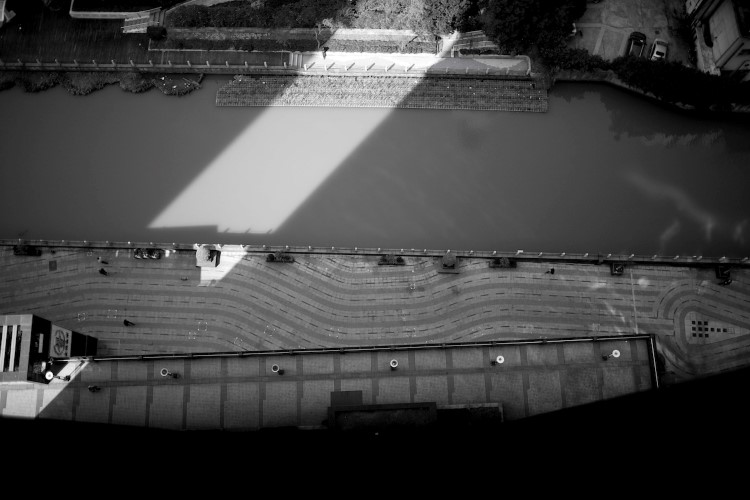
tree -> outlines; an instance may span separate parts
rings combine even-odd
[[[424,0],[424,16],[428,32],[432,34],[443,35],[452,33],[454,30],[459,28],[465,18],[470,6],[469,0]]]
[[[315,30],[314,32],[317,45],[319,51],[321,48],[321,40],[320,38],[324,30],[332,30],[334,25],[332,19],[326,18],[316,23]]]
[[[481,27],[487,35],[493,37],[501,48],[510,53],[528,52],[534,48],[538,49],[542,54],[564,44],[565,38],[570,31],[572,23],[582,15],[586,7],[586,0],[480,0],[483,2],[479,19]]]

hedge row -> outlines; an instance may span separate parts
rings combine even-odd
[[[157,7],[167,9],[185,1],[186,0],[76,0],[74,7],[75,11],[100,12],[135,12],[152,9]]]
[[[658,98],[670,103],[679,103],[705,109],[730,110],[732,104],[750,104],[750,82],[739,82],[726,77],[711,75],[693,68],[689,68],[678,62],[653,62],[642,58],[620,57],[610,64],[611,68],[623,82],[633,87],[652,94]]]
[[[563,48],[541,54],[545,63],[556,70],[574,70],[583,71],[612,70],[622,82],[641,91],[649,93],[666,102],[691,106],[701,109],[729,110],[732,104],[750,104],[750,83],[736,81],[726,77],[711,75],[674,61],[651,61],[647,59],[627,56],[620,57],[610,62],[581,49]]]
[[[122,89],[135,93],[143,92],[155,86],[153,76],[135,72],[129,73],[95,72],[71,72],[67,73],[55,72],[0,72],[0,90],[5,90],[17,85],[21,87],[27,92],[39,92],[60,85],[73,95],[87,95],[108,85],[118,83]]]
[[[228,50],[251,51],[279,51],[283,50],[300,51],[310,51],[317,50],[318,46],[316,40],[302,39],[291,39],[284,41],[269,39],[237,40],[217,40],[195,39],[190,38],[182,39],[168,39],[158,41],[152,41],[151,48],[159,50]]]
[[[493,49],[465,49],[463,48],[458,51],[460,55],[501,55],[500,51]]]
[[[173,39],[166,39],[159,41],[152,41],[152,48],[164,50],[181,50],[185,49],[206,50],[274,51],[288,50],[293,51],[314,51],[319,49],[316,40],[304,39],[291,39],[283,41],[270,39],[238,40]],[[335,52],[362,52],[385,53],[435,53],[436,47],[435,42],[411,42],[403,46],[395,42],[372,40],[359,40],[335,39],[327,41],[322,45]]]
[[[599,69],[605,70],[610,69],[610,63],[599,56],[590,54],[587,50],[583,49],[566,48],[543,51],[541,54],[547,66],[568,70],[591,71]]]

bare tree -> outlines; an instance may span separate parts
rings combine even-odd
[[[321,48],[321,41],[320,37],[324,30],[332,30],[334,26],[333,19],[327,18],[316,23],[315,32],[314,30],[315,37],[319,51]]]

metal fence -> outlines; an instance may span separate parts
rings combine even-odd
[[[71,62],[62,62],[57,59],[51,62],[38,59],[31,61],[17,59],[14,61],[0,60],[0,70],[11,71],[53,72],[61,71],[88,72],[135,72],[231,74],[285,74],[289,75],[306,74],[335,74],[351,76],[366,76],[377,74],[392,76],[412,76],[416,75],[433,76],[484,77],[506,79],[530,79],[528,71],[514,71],[507,68],[487,68],[483,70],[471,68],[415,68],[414,66],[378,65],[356,66],[352,64],[314,64],[298,67],[285,63],[281,66],[266,63],[260,65],[246,61],[242,64],[235,64],[225,60],[224,64],[207,61],[176,63],[156,63],[149,59],[147,64],[131,60],[123,62],[114,60],[104,61],[93,60],[89,61],[75,60]]]
[[[40,247],[77,249],[86,251],[105,250],[131,250],[137,248],[160,248],[166,250],[185,252],[195,250],[202,245],[224,252],[240,254],[263,254],[281,252],[293,254],[326,255],[347,255],[380,256],[389,254],[407,257],[442,257],[448,254],[461,258],[491,259],[505,257],[520,262],[563,262],[592,264],[615,263],[693,267],[707,267],[719,265],[750,267],[750,257],[741,257],[686,255],[654,255],[605,253],[595,252],[579,253],[528,251],[520,250],[513,251],[450,249],[363,247],[337,247],[274,245],[200,244],[140,242],[120,242],[77,240],[27,240],[21,239],[11,240],[0,240],[0,246],[30,245]]]

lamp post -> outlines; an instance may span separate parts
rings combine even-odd
[[[495,359],[491,361],[491,365],[493,366],[504,363],[504,357],[500,355],[498,355]]]
[[[279,375],[283,375],[284,374],[284,370],[282,369],[280,369],[279,365],[275,364],[273,364],[271,369],[273,373],[275,373]]]
[[[162,368],[159,374],[163,377],[179,378],[179,374],[174,373],[170,371],[166,368]]]
[[[398,362],[396,359],[392,359],[389,364],[391,370],[394,371],[396,370],[398,366]]]
[[[617,358],[620,356],[620,351],[618,350],[613,350],[610,354],[606,355],[602,355],[602,359],[606,361],[607,360],[612,357]]]

